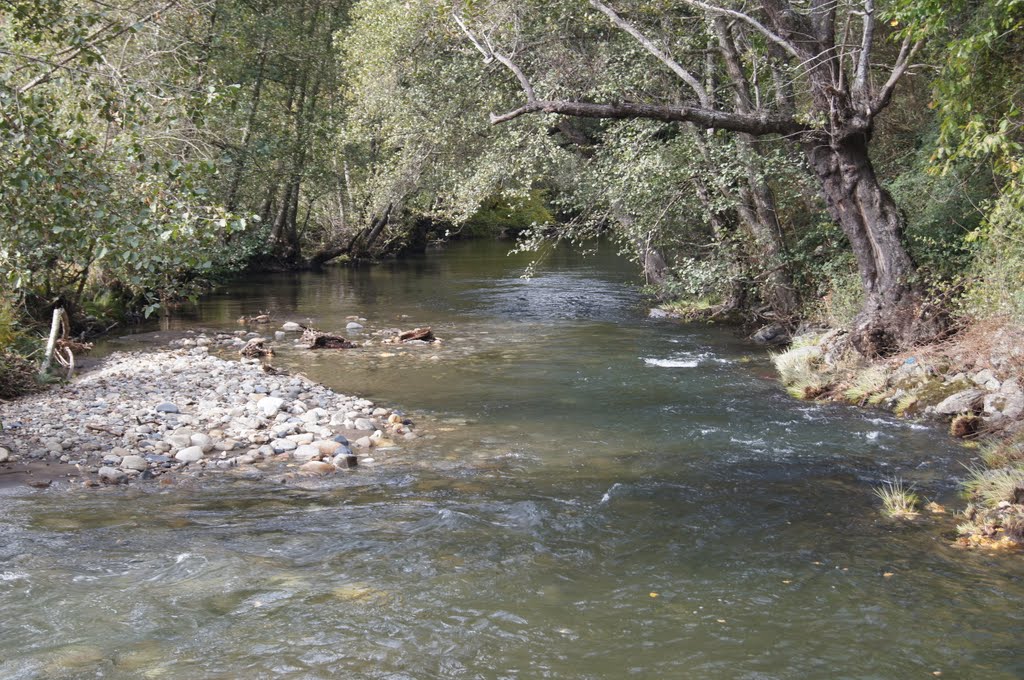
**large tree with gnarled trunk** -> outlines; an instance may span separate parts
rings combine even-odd
[[[517,26],[543,16],[543,8],[556,2],[492,3],[457,3],[454,19],[488,62],[497,62],[515,77],[525,100],[517,108],[490,116],[495,125],[529,114],[557,114],[576,117],[616,119],[643,118],[692,124],[703,129],[731,131],[748,139],[783,139],[800,145],[833,218],[839,223],[854,253],[864,291],[864,303],[851,331],[855,348],[867,355],[883,355],[934,336],[943,330],[943,318],[925,304],[915,281],[915,266],[902,241],[904,217],[876,175],[868,152],[876,119],[888,105],[919,46],[907,37],[899,46],[880,35],[885,27],[874,0],[762,0],[755,2],[688,0],[654,4],[641,0],[624,0],[614,3],[589,0],[593,11],[603,13],[613,26],[630,34],[650,57],[678,76],[685,96],[670,99],[586,101],[565,97],[546,77],[536,44],[517,38]],[[668,12],[689,17],[691,30],[705,32],[717,41],[717,49],[675,56],[659,41],[660,21]],[[719,77],[732,85],[730,97],[708,91],[707,82]],[[750,87],[758,78],[772,85]]]

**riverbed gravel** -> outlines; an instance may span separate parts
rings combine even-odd
[[[155,478],[173,472],[180,474],[252,466],[294,468],[297,474],[322,476],[380,460],[381,453],[417,436],[412,424],[401,412],[382,408],[365,399],[336,392],[301,375],[268,373],[259,360],[231,360],[212,355],[202,339],[194,346],[176,350],[111,354],[97,367],[65,385],[0,405],[0,457],[6,466],[54,466],[75,471],[86,485],[118,484]]]

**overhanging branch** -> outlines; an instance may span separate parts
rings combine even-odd
[[[792,135],[806,132],[809,128],[790,117],[764,114],[741,114],[697,107],[692,107],[635,103],[620,103],[606,104],[572,101],[533,100],[514,110],[500,115],[492,114],[490,120],[492,124],[500,124],[530,113],[545,113],[587,118],[608,119],[632,119],[639,118],[672,122],[687,122],[706,129],[717,129],[759,135],[777,134]]]

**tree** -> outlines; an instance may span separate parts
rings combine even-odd
[[[891,10],[892,22],[908,34],[925,35],[933,47],[938,72],[933,82],[932,107],[939,119],[939,134],[933,148],[931,171],[946,176],[965,166],[972,175],[993,178],[995,194],[981,204],[985,219],[966,238],[979,249],[974,266],[969,268],[968,307],[972,313],[1024,318],[1024,295],[1019,284],[1024,277],[1024,248],[1020,245],[1024,228],[1024,3],[1019,0],[998,0],[935,2],[928,0],[899,0]]]
[[[555,114],[585,118],[614,119],[641,118],[691,124],[704,129],[726,131],[755,139],[782,139],[799,144],[834,219],[839,223],[854,253],[865,294],[864,303],[852,330],[853,345],[865,355],[884,355],[937,334],[943,329],[943,318],[924,303],[915,279],[915,266],[902,242],[903,216],[877,177],[868,152],[876,118],[889,105],[896,87],[921,45],[908,35],[886,69],[877,66],[887,56],[880,19],[874,0],[853,3],[813,0],[806,4],[777,0],[762,0],[748,10],[741,5],[690,0],[668,3],[630,2],[627,7],[637,18],[630,22],[608,3],[590,0],[590,5],[631,36],[665,68],[671,70],[691,94],[681,101],[633,101],[611,96],[603,103],[562,96],[570,87],[546,85],[552,96],[545,96],[528,72],[542,73],[546,65],[542,56],[524,47],[523,26],[539,20],[532,10],[547,9],[558,3],[548,2],[457,4],[452,16],[488,63],[496,62],[514,77],[526,101],[506,112],[491,115],[492,124],[506,123],[528,114]],[[638,26],[642,20],[653,22],[670,13],[687,19],[693,31],[702,23],[719,39],[720,50],[691,56],[688,64],[660,48]],[[735,91],[731,102],[711,95],[692,63],[709,73],[727,73]],[[772,96],[745,96],[741,85],[756,77],[771,84]],[[742,54],[735,49],[736,43],[745,46]]]

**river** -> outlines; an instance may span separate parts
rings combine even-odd
[[[871,489],[895,474],[914,482],[926,497],[954,507],[961,504],[948,477],[972,456],[936,428],[891,418],[874,411],[793,401],[775,383],[767,356],[726,329],[650,319],[634,284],[635,270],[604,243],[586,258],[561,247],[545,254],[532,278],[522,278],[531,256],[507,256],[507,243],[461,243],[417,259],[316,273],[269,275],[228,284],[168,326],[234,330],[237,316],[263,311],[330,330],[344,329],[347,316],[363,316],[366,329],[431,325],[445,343],[440,347],[380,348],[310,354],[284,346],[274,361],[341,390],[407,409],[426,435],[372,466],[322,482],[288,487],[211,475],[201,485],[48,492],[18,489],[0,496],[0,677],[7,678],[870,678],[1020,678],[1024,591],[1018,559],[951,548],[952,517],[903,523],[883,518]]]

